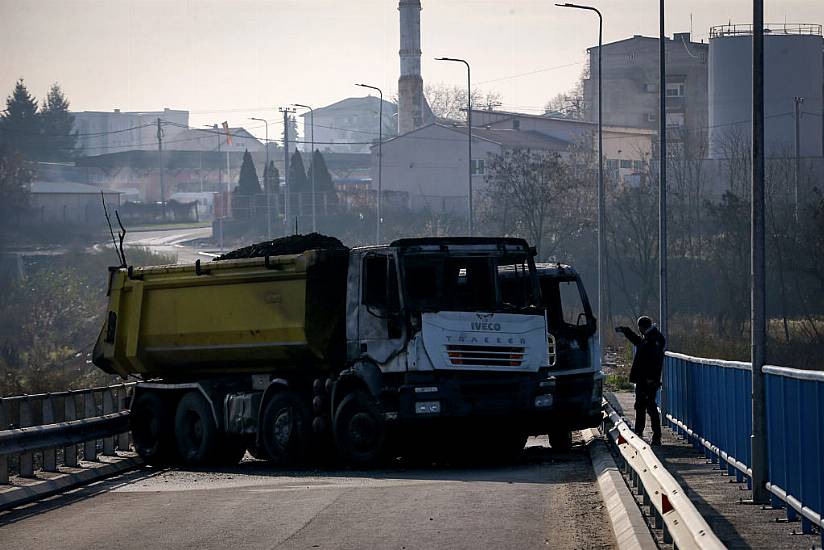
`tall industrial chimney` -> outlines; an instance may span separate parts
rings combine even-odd
[[[425,112],[423,90],[423,82],[421,74],[420,19],[421,4],[419,0],[399,0],[400,24],[400,76],[398,84],[398,133],[403,134],[413,130],[423,125]]]

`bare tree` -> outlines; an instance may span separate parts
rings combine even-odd
[[[457,120],[465,119],[465,112],[467,105],[467,95],[465,87],[457,86],[450,86],[441,83],[425,85],[424,94],[433,113],[437,118]],[[494,91],[487,92],[477,89],[472,89],[472,101],[473,109],[493,110],[501,104],[501,93]]]
[[[501,233],[521,235],[536,246],[540,258],[546,258],[556,250],[560,242],[559,236],[563,227],[563,198],[570,186],[568,167],[562,162],[558,153],[541,151],[537,152],[524,149],[514,149],[492,157],[488,165],[486,198],[496,213],[500,213]]]

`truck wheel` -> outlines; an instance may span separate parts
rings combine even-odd
[[[375,464],[381,457],[385,440],[385,424],[383,416],[379,408],[372,398],[364,390],[356,390],[343,399],[335,412],[334,425],[334,437],[339,452],[343,460],[348,464],[355,467],[363,467]]]
[[[137,396],[131,408],[129,419],[135,450],[148,464],[162,464],[171,461],[175,458],[175,449],[174,436],[172,428],[172,419],[169,408],[161,397],[157,393],[144,391]]]
[[[266,454],[274,462],[281,465],[293,464],[301,461],[304,457],[308,447],[310,436],[310,416],[307,409],[296,396],[287,391],[281,391],[273,396],[265,407],[262,420],[262,439]]]
[[[178,450],[183,463],[190,465],[204,465],[214,458],[219,436],[218,431],[212,416],[212,412],[208,402],[199,392],[190,391],[183,396],[178,405],[175,417],[175,432]]]
[[[560,429],[555,429],[549,432],[548,437],[551,448],[556,451],[565,452],[570,451],[572,447],[572,433],[570,430]]]

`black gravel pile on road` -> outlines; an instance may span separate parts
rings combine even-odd
[[[300,254],[307,250],[321,249],[326,250],[349,250],[338,238],[317,233],[311,233],[304,235],[291,235],[270,241],[266,241],[254,244],[228,252],[215,258],[215,260],[225,260],[293,254]]]

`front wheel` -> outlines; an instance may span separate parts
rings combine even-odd
[[[334,420],[334,435],[337,447],[342,459],[348,464],[355,467],[363,467],[373,465],[379,461],[383,452],[386,435],[384,418],[376,402],[364,390],[356,390],[344,398],[336,409]]]
[[[572,433],[570,430],[560,429],[554,429],[548,433],[549,444],[553,450],[561,452],[566,452],[571,450],[572,446]]]

